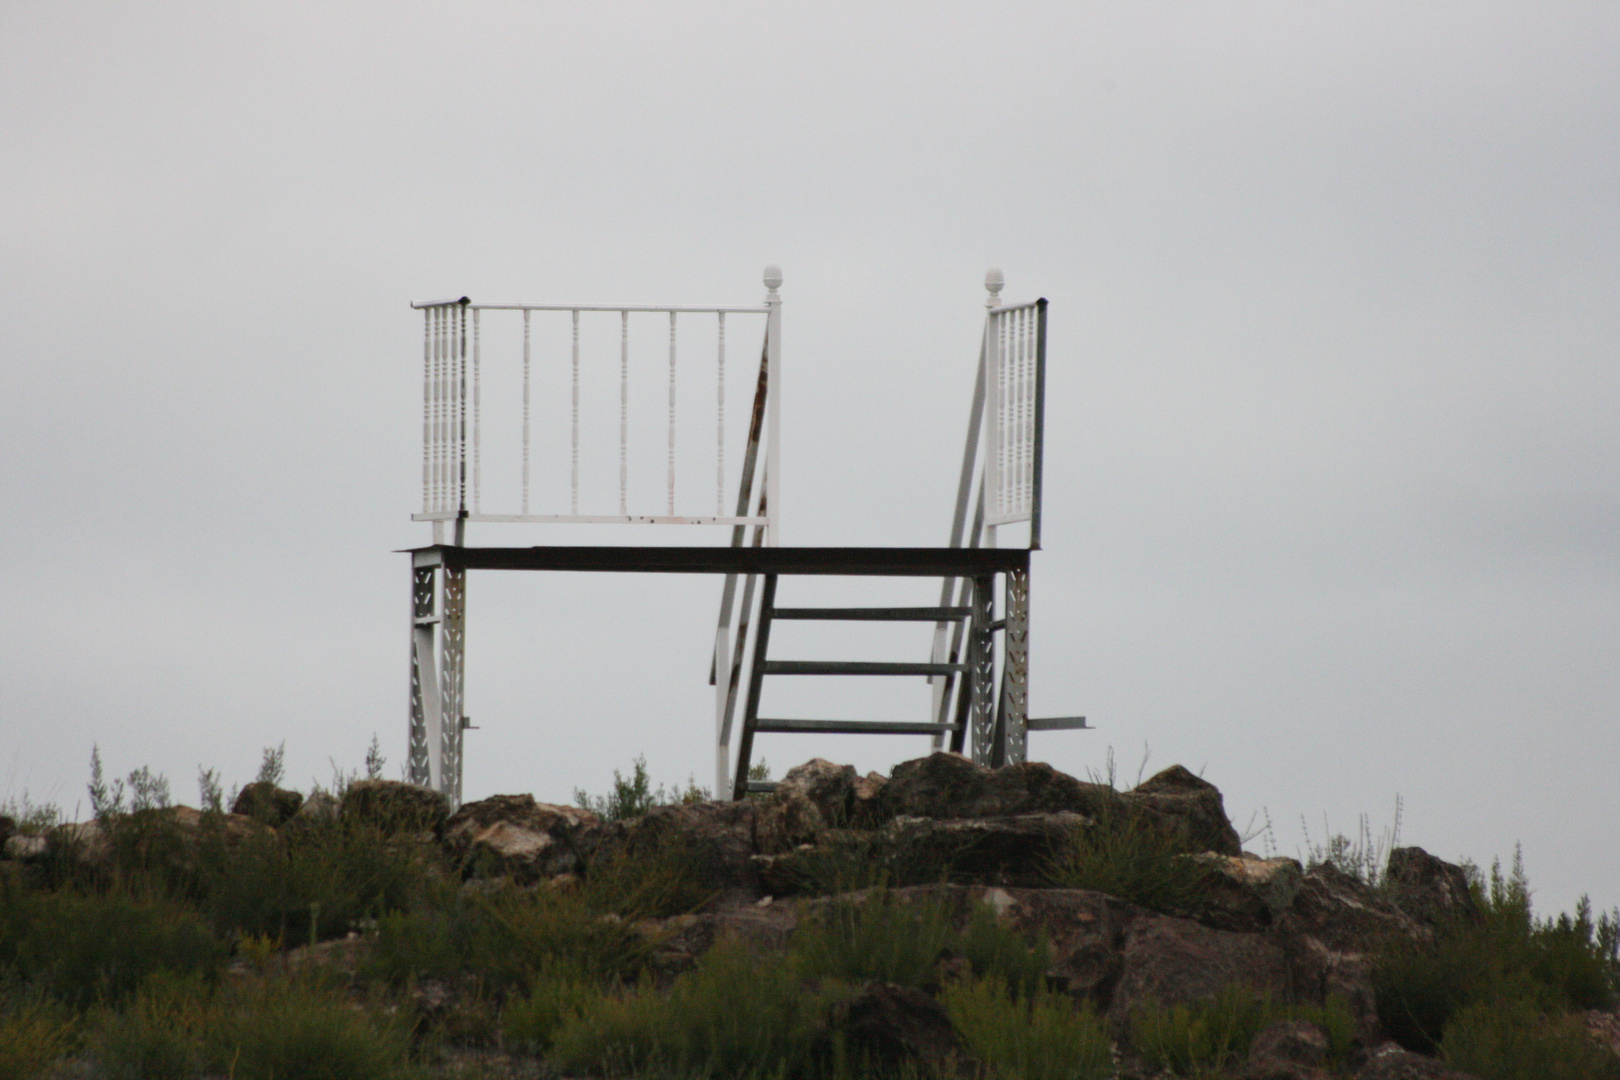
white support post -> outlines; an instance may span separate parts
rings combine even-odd
[[[780,499],[778,490],[781,472],[780,451],[780,406],[782,394],[781,369],[781,300],[778,290],[783,280],[780,268],[772,263],[764,269],[763,280],[767,288],[766,304],[769,309],[767,327],[767,385],[768,437],[765,465],[765,482],[764,499],[768,513],[767,546],[780,546]]]
[[[983,352],[986,378],[984,466],[980,495],[988,521],[1000,513],[1000,489],[1001,479],[1000,460],[1002,441],[1000,418],[1001,403],[1000,344],[994,312],[1001,305],[999,296],[1006,281],[999,267],[993,267],[986,273],[985,284],[987,291],[984,347]],[[993,548],[997,546],[996,526],[990,525],[986,527],[983,546]]]

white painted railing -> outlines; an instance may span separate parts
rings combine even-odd
[[[747,307],[660,307],[473,303],[467,299],[414,303],[424,316],[422,510],[412,520],[442,522],[625,524],[698,524],[764,527],[768,543],[776,544],[779,507],[775,495],[780,347],[780,272],[767,267],[765,304]],[[760,423],[749,424],[749,404],[766,427],[763,482],[756,497],[728,514],[727,493],[753,486],[740,472],[756,463],[755,445],[738,452],[739,429],[759,432]],[[727,345],[763,331],[758,381],[733,376],[728,422]],[[703,440],[692,428],[712,431],[712,467],[697,462]],[[486,447],[500,479],[485,508]],[[712,486],[696,480],[701,470],[712,468]],[[649,483],[656,464],[662,484]],[[612,465],[617,464],[617,490],[612,487]],[[617,450],[608,443],[616,424]],[[703,385],[698,402],[688,398]]]
[[[985,485],[985,524],[991,527],[1030,521],[1034,538],[1031,547],[1038,546],[1043,426],[1045,300],[991,309],[987,313],[985,336],[985,359],[987,375]]]

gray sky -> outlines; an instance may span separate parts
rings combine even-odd
[[[190,802],[200,764],[245,782],[266,745],[283,741],[299,784],[358,764],[374,731],[396,770],[404,747],[407,569],[396,549],[420,543],[420,322],[409,300],[757,304],[765,262],[785,271],[784,541],[805,544],[933,544],[945,540],[989,264],[1005,268],[1008,299],[1051,298],[1047,540],[1033,574],[1032,695],[1036,714],[1085,712],[1098,731],[1035,735],[1031,755],[1083,776],[1115,748],[1124,781],[1179,761],[1220,785],[1239,828],[1265,808],[1284,854],[1367,815],[1378,832],[1404,798],[1403,838],[1452,859],[1524,853],[1542,911],[1619,902],[1620,498],[1620,8],[1598,4],[116,5],[10,3],[0,9],[0,285],[4,290],[0,481],[14,511],[3,542],[8,616],[0,624],[0,794],[81,804],[92,743],[115,772],[151,764]],[[561,802],[645,753],[656,779],[710,778],[708,648],[718,584],[708,579],[474,576],[470,585],[468,797],[518,790]],[[923,739],[823,742],[780,736],[759,746],[778,771],[816,753],[883,769],[924,749]],[[473,543],[580,542],[578,534],[483,526]],[[920,686],[863,707],[921,708]],[[854,644],[921,654],[911,639]]]

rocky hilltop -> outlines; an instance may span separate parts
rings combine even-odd
[[[336,821],[372,829],[381,843],[425,849],[462,893],[566,895],[610,888],[657,900],[620,905],[646,954],[639,985],[668,995],[722,946],[772,963],[808,928],[871,907],[948,923],[942,942],[999,932],[1028,945],[1040,968],[1031,984],[1040,998],[1095,1013],[1111,1041],[1109,1076],[1214,1075],[1261,1080],[1464,1078],[1434,1056],[1396,1042],[1375,975],[1381,957],[1430,948],[1441,934],[1485,919],[1479,885],[1466,871],[1414,847],[1396,848],[1377,887],[1337,868],[1245,853],[1216,786],[1175,765],[1129,791],[1082,781],[1035,762],[990,771],[954,754],[940,753],[897,765],[887,777],[816,759],[789,771],[772,793],[743,800],[659,806],[618,821],[524,795],[498,795],[449,810],[434,792],[384,780],[356,781],[337,799],[250,785],[220,821],[181,807],[162,811],[180,834],[194,836],[211,827],[230,844],[267,843]],[[914,1075],[986,1075],[942,1001],[949,985],[979,968],[970,948],[945,945],[936,969],[908,985],[868,979],[822,1018],[885,1061],[905,1062]],[[1271,1010],[1234,1055],[1177,1068],[1167,1051],[1145,1052],[1142,1016],[1194,1018],[1213,1001]],[[9,837],[3,851],[16,863],[69,859],[90,867],[117,858],[115,839],[96,824],[63,827],[49,837]],[[376,924],[320,929],[311,914],[310,945],[288,951],[282,962],[363,972]],[[496,1035],[445,1051],[447,1061],[475,1057],[486,1075],[542,1075],[556,1066]],[[429,974],[409,981],[412,1006],[426,1017],[454,1013],[468,980]],[[1616,1016],[1597,1009],[1582,1016],[1596,1046],[1615,1052]]]

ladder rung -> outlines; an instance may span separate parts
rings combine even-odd
[[[932,622],[957,620],[969,617],[971,613],[969,607],[895,607],[891,608],[776,608],[771,613],[771,619],[816,620],[883,621],[915,621]]]
[[[778,675],[878,675],[925,676],[946,675],[966,671],[969,665],[961,663],[891,662],[788,661],[764,661],[763,674]]]
[[[756,732],[790,733],[794,732],[839,733],[915,734],[935,734],[948,733],[954,730],[952,725],[934,722],[796,719],[761,719],[756,720],[755,727]]]

